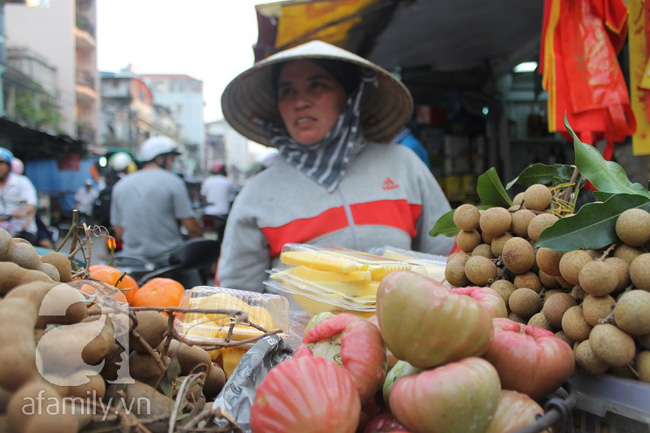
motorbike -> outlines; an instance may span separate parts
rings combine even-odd
[[[115,267],[126,272],[137,281],[140,286],[152,279],[160,277],[171,278],[181,283],[186,290],[196,286],[207,285],[213,285],[213,278],[212,267],[216,262],[220,253],[220,243],[216,240],[200,238],[194,238],[185,241],[171,252],[169,259],[166,263],[155,263],[117,253],[114,258]]]

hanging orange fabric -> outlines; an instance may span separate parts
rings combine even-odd
[[[647,73],[650,62],[650,14],[647,10],[650,6],[650,0],[628,0],[628,6],[630,15],[629,24],[629,65],[631,104],[637,120],[637,129],[632,138],[633,155],[650,155],[650,87]]]
[[[601,139],[608,140],[604,158],[611,159],[614,141],[623,141],[636,130],[635,119],[631,109],[627,87],[616,56],[624,44],[627,30],[627,9],[622,0],[546,0],[540,57],[543,84],[548,93],[549,132],[558,131],[569,137],[563,122],[565,111],[572,127],[583,141],[592,144]]]

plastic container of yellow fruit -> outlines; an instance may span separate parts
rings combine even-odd
[[[282,295],[289,297],[296,306],[310,317],[323,312],[341,313],[346,311],[366,318],[376,313],[376,294],[381,280],[390,273],[401,270],[410,270],[426,275],[426,269],[422,265],[399,259],[391,258],[343,248],[326,247],[303,244],[286,244],[281,252],[279,265],[270,272],[270,279],[264,283]]]
[[[411,250],[406,250],[390,246],[384,246],[384,247],[373,249],[370,252],[377,255],[391,259],[401,260],[417,264],[423,267],[426,271],[425,275],[437,281],[442,282],[445,278],[444,273],[448,257],[446,256],[436,255],[419,252]]]
[[[216,309],[242,311],[246,313],[250,322],[263,328],[267,331],[282,329],[281,336],[289,330],[289,302],[284,296],[217,287],[207,286],[198,286],[184,292],[179,306],[188,309]],[[236,323],[232,315],[224,314],[196,312],[189,312],[177,315],[176,328],[179,333],[192,341],[208,343],[226,339],[233,323],[232,332],[229,340],[240,341],[264,335],[262,331],[254,327]]]

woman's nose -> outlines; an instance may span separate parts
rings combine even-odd
[[[306,94],[302,93],[298,95],[297,96],[295,100],[295,109],[303,109],[309,107],[311,104],[311,100]]]

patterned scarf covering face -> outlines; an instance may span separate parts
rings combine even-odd
[[[366,142],[359,132],[360,102],[367,85],[376,85],[377,76],[376,72],[364,69],[359,87],[348,99],[342,113],[335,124],[323,139],[313,145],[307,146],[298,143],[289,136],[284,126],[265,122],[264,127],[270,137],[271,144],[278,149],[281,156],[285,161],[325,188],[329,194],[335,191],[339,183],[345,174],[351,155],[353,147],[365,146]]]

